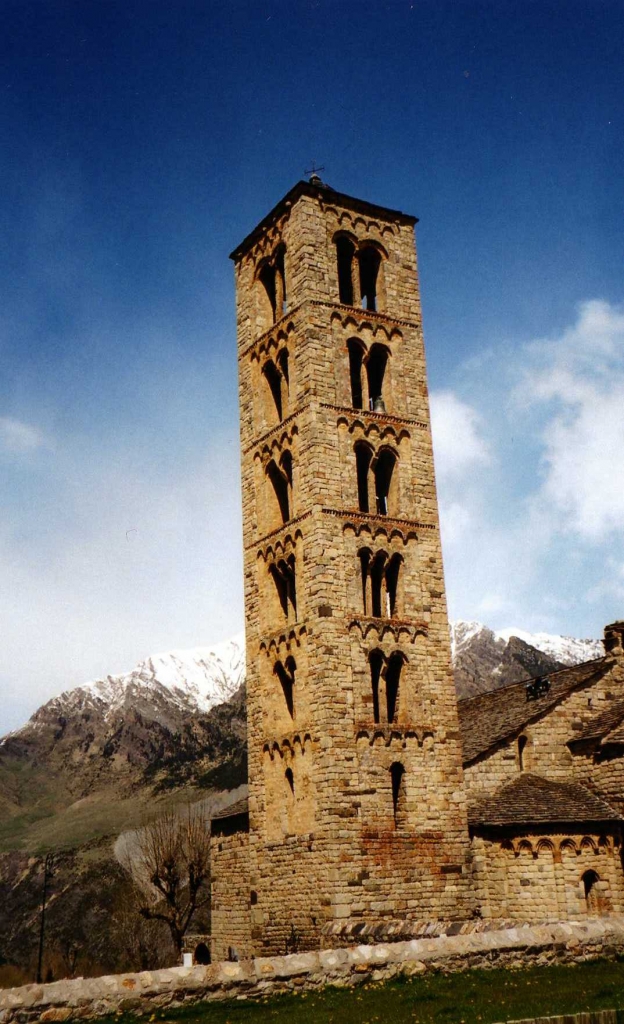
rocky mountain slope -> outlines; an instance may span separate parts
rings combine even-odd
[[[135,824],[154,800],[184,796],[186,788],[220,789],[238,785],[246,775],[246,727],[244,693],[244,643],[241,635],[214,647],[160,655],[147,659],[130,672],[86,684],[52,699],[40,708],[22,728],[0,740],[0,848],[70,845]]]
[[[456,688],[459,697],[466,697],[532,676],[543,675],[565,666],[588,661],[603,655],[604,651],[601,641],[590,639],[581,640],[574,638],[543,633],[532,633],[514,628],[506,628],[496,632],[478,622],[458,620],[451,624],[451,639]]]

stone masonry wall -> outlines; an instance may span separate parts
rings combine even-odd
[[[152,972],[63,981],[0,991],[0,1024],[24,1024],[95,1019],[120,1012],[148,1014],[162,1008],[173,1008],[206,1000],[260,998],[287,991],[314,990],[326,985],[355,986],[367,981],[383,981],[399,975],[413,976],[431,971],[461,971],[474,968],[517,967],[558,963],[572,964],[603,956],[612,957],[624,953],[624,915],[602,918],[588,918],[583,921],[545,925],[504,927],[468,922],[440,936],[258,959],[234,963],[216,963],[206,967],[180,967]]]
[[[211,937],[211,958],[213,962],[229,959],[230,951],[240,959],[247,958],[251,955],[249,865],[249,837],[247,832],[239,832],[228,836],[213,836],[211,840],[211,890],[212,912]]]
[[[622,872],[619,839],[611,835],[555,833],[548,832],[503,839],[493,836],[478,836],[473,839],[473,866],[476,895],[483,917],[497,919],[508,917],[525,921],[577,919],[599,913],[623,912],[624,908],[624,876]],[[586,896],[583,877],[588,871],[596,875],[596,880],[591,892]]]

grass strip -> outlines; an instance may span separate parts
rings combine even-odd
[[[512,969],[473,970],[454,974],[428,974],[411,978],[402,976],[387,982],[366,982],[354,988],[327,987],[316,992],[287,993],[259,1001],[241,999],[196,1004],[175,1009],[167,1008],[142,1016],[142,1020],[188,1024],[252,1024],[259,1021],[275,1024],[372,1024],[389,1021],[395,1024],[493,1024],[506,1021],[608,1009],[621,1009],[624,1024],[624,961],[600,960],[576,964]],[[131,1014],[118,1014],[108,1020],[120,1024],[132,1024],[137,1019]]]

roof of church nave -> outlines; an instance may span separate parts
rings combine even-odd
[[[604,799],[577,782],[558,782],[524,772],[511,782],[498,789],[494,794],[482,798],[469,807],[468,815],[469,823],[473,828],[480,826],[524,826],[550,824],[571,825],[575,824],[602,823],[612,821],[622,821],[620,814]]]
[[[548,690],[534,699],[528,699],[527,687],[536,681],[528,679],[458,701],[463,753],[463,763],[467,765],[522,730],[529,723],[537,720],[547,713],[574,690],[596,682],[609,670],[613,663],[611,658],[605,657],[569,667],[548,674]]]

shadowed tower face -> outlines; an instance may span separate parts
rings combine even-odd
[[[469,916],[468,837],[444,587],[412,217],[343,195],[315,180],[298,183],[235,251],[242,456],[249,763],[249,877],[250,951],[256,954],[305,948],[346,935],[357,923],[396,919],[456,919]]]

